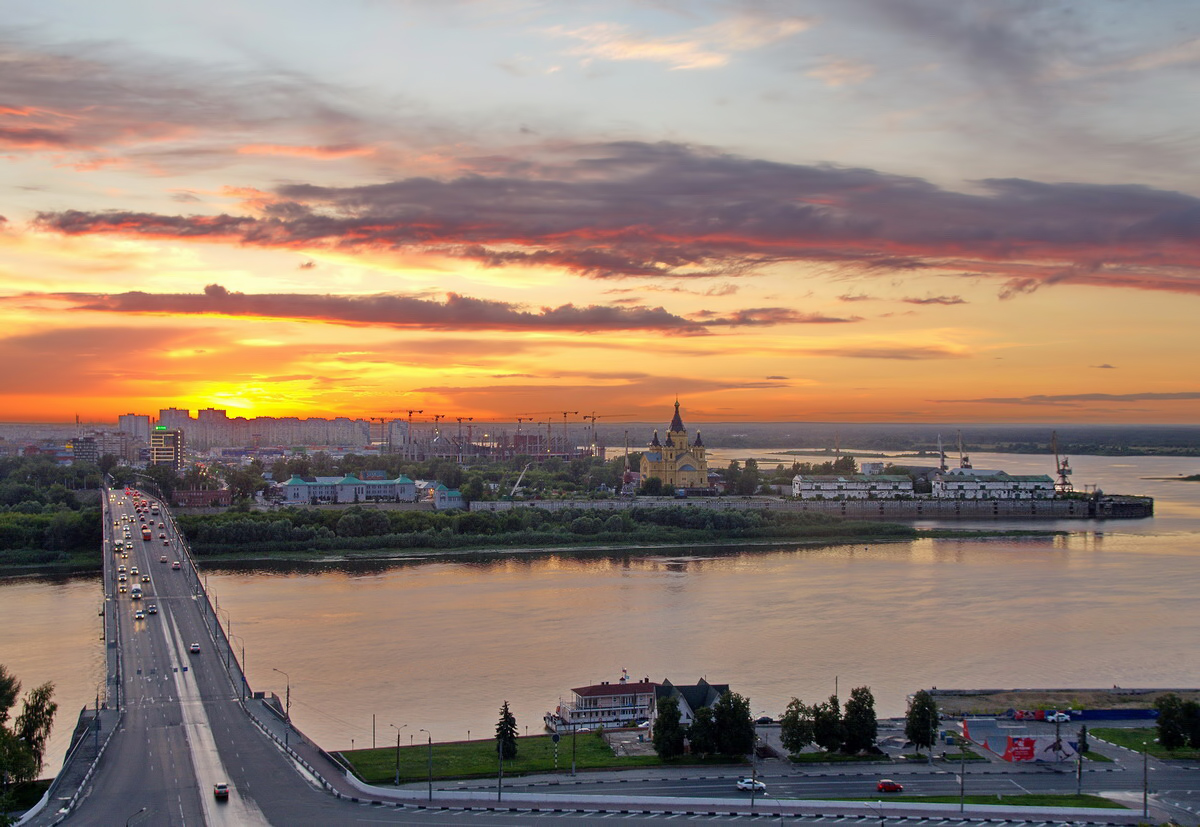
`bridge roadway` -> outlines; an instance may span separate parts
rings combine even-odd
[[[583,778],[561,785],[558,778],[511,780],[499,800],[493,783],[442,783],[429,800],[424,784],[402,789],[369,787],[344,773],[331,756],[289,726],[269,703],[252,697],[193,562],[166,509],[154,520],[150,542],[141,540],[140,518],[130,498],[117,491],[105,492],[105,622],[108,665],[107,703],[99,712],[100,728],[81,740],[99,756],[73,750],[47,800],[20,823],[32,825],[223,825],[460,824],[521,824],[549,817],[594,824],[615,818],[636,821],[680,818],[723,821],[770,816],[796,824],[833,820],[874,825],[884,814],[877,803],[795,800],[825,792],[849,795],[870,782],[837,780],[805,785],[802,779],[770,779],[776,796],[731,796],[732,778],[690,778],[651,772],[606,785]],[[887,819],[917,825],[963,825],[1007,820],[1060,825],[1065,819],[1096,824],[1137,823],[1139,811],[1065,811],[1037,813],[1026,808],[968,807],[964,815],[945,805],[912,805],[887,803]],[[140,601],[121,591],[118,567],[126,566],[127,586],[141,585],[145,593]],[[216,801],[211,788],[220,781],[233,789],[228,801]],[[1161,821],[1177,810],[1156,805],[1151,817]],[[133,613],[152,604],[159,610],[136,620]],[[928,778],[931,793],[949,780]],[[1072,783],[1060,781],[1049,786],[1072,792]],[[201,645],[199,654],[188,651],[192,642]],[[125,525],[131,534],[126,550]]]

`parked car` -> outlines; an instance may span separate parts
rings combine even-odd
[[[882,792],[899,792],[903,791],[903,785],[891,779],[880,779],[877,784],[877,791]]]
[[[752,778],[744,778],[737,781],[737,789],[745,791],[765,792],[766,788],[765,783]]]

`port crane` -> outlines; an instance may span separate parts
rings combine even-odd
[[[1065,455],[1060,458],[1059,449],[1056,431],[1052,431],[1051,447],[1055,455],[1056,471],[1055,494],[1068,494],[1073,492],[1073,484],[1069,478],[1072,472],[1068,459]]]

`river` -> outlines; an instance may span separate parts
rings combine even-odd
[[[290,679],[293,720],[328,749],[394,744],[399,725],[402,745],[425,738],[423,728],[439,741],[491,736],[502,701],[509,700],[521,731],[540,732],[543,714],[573,687],[618,678],[625,668],[634,679],[724,683],[749,698],[754,714],[778,715],[793,695],[811,703],[862,685],[871,686],[880,715],[902,715],[907,694],[924,687],[1194,687],[1200,685],[1200,611],[1200,484],[1160,479],[1200,472],[1200,459],[1073,457],[1076,486],[1096,485],[1108,492],[1155,496],[1156,517],[1140,521],[1005,523],[1005,527],[1066,529],[1067,535],[1032,539],[924,540],[914,542],[597,553],[544,553],[355,565],[206,567],[209,589],[232,625],[236,649],[244,642],[250,685],[282,695]],[[0,580],[1,661],[29,687],[53,680],[61,710],[48,752],[47,774],[58,769],[78,708],[92,703],[103,676],[99,577]],[[1050,474],[1054,463],[1041,456],[977,455],[975,467]],[[764,451],[713,452],[720,462],[755,455],[763,465],[792,461]]]

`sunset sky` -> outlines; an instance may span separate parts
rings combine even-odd
[[[750,420],[978,422],[1197,422],[1200,406],[1200,2],[896,0],[662,0],[579,2],[520,0],[211,0],[201,3],[5,0],[0,38],[0,420],[114,421],[118,413],[222,407],[232,416],[403,416],[405,409],[497,420],[558,408],[665,421],[677,396],[689,422]]]

